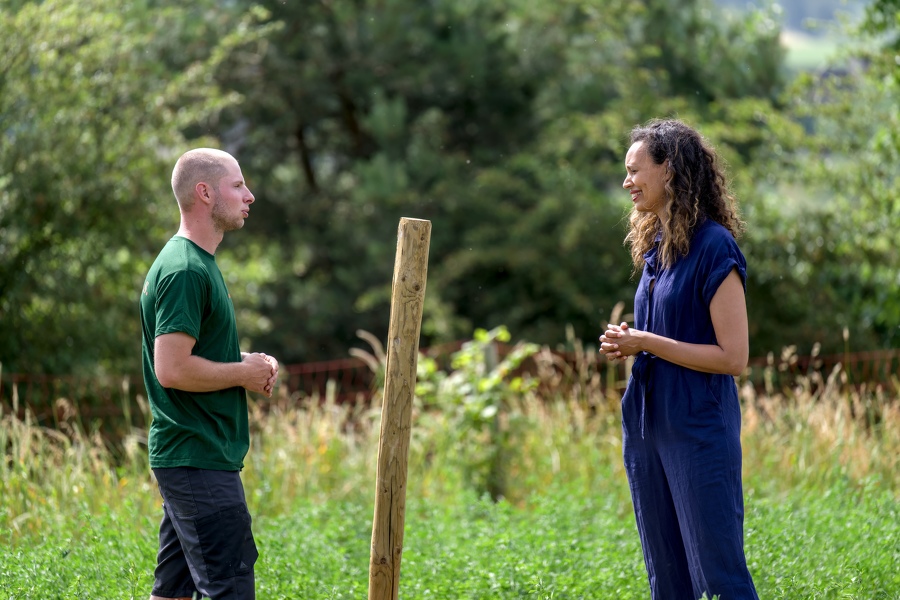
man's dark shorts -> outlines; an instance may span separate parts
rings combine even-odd
[[[160,525],[158,561],[152,595],[169,598],[191,597],[195,594],[215,600],[237,599],[246,600],[255,598],[254,566],[258,553],[251,531],[251,521],[239,472],[206,470],[184,467],[153,469],[163,500],[164,515]]]

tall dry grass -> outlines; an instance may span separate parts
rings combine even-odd
[[[87,429],[79,418],[76,403],[63,397],[56,401],[59,428],[51,428],[37,424],[31,411],[26,408],[23,419],[18,417],[17,397],[14,389],[12,411],[4,411],[0,404],[0,448],[4,452],[0,467],[0,529],[16,535],[22,532],[48,532],[81,514],[119,508],[126,503],[131,507],[153,504],[152,486],[147,473],[146,435],[143,430],[134,428],[115,444],[103,437],[99,428]]]
[[[832,488],[864,490],[874,486],[900,494],[900,400],[882,390],[849,387],[838,369],[828,377],[799,377],[791,387],[760,393],[748,384],[742,386],[745,487],[756,494],[777,495],[800,488],[823,493]],[[621,456],[618,392],[607,365],[589,351],[578,349],[583,355],[567,373],[548,352],[537,362],[540,387],[504,400],[498,426],[504,432],[502,452],[505,497],[523,506],[532,495],[559,486],[576,495],[607,498],[612,509],[626,515],[630,510]],[[52,530],[84,514],[125,508],[139,515],[158,515],[160,501],[147,466],[145,430],[136,428],[115,444],[79,423],[76,402],[60,399],[57,406],[63,415],[58,430],[37,425],[27,411],[24,418],[0,411],[0,527],[13,539]],[[323,398],[290,397],[283,392],[273,400],[257,399],[251,403],[252,441],[243,472],[249,502],[257,515],[287,514],[299,501],[368,503],[374,498],[376,456],[380,426],[380,403],[345,405],[335,403],[333,389]],[[409,460],[408,496],[449,504],[471,491],[474,452],[480,445],[497,443],[478,430],[462,431],[450,413],[416,404]]]
[[[874,485],[900,494],[900,397],[879,386],[848,386],[846,375],[838,365],[826,378],[817,373],[798,377],[790,388],[759,393],[749,383],[742,386],[744,459],[746,472],[757,488],[777,493],[786,489],[801,487],[811,490],[825,490],[839,481],[863,489]]]

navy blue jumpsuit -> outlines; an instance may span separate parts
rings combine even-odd
[[[709,374],[685,368],[644,352],[637,355],[623,400],[623,454],[653,600],[697,600],[704,593],[726,600],[759,600],[746,565],[743,547],[743,502],[741,478],[740,409],[734,377],[726,374]],[[715,292],[734,268],[745,282],[747,264],[730,231],[708,218],[696,229],[687,255],[665,270],[657,263],[657,246],[644,255],[646,262],[635,297],[635,328],[688,343],[717,344],[709,308]]]

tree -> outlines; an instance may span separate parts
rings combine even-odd
[[[799,149],[797,174],[815,199],[790,224],[792,256],[787,257],[796,272],[799,268],[811,275],[794,282],[817,292],[806,314],[819,324],[823,342],[835,349],[843,348],[843,329],[848,328],[855,348],[895,347],[900,337],[900,284],[896,266],[900,260],[900,238],[896,226],[900,213],[900,114],[897,107],[900,88],[896,59],[900,44],[900,1],[878,0],[868,6],[863,20],[849,31],[855,42],[825,73],[810,74],[800,79],[792,90],[795,100],[793,107],[798,119],[810,129]]]
[[[47,0],[42,2],[15,2],[0,15],[0,228],[0,361],[6,371],[49,372],[136,370],[139,362],[137,299],[149,262],[177,225],[177,212],[168,181],[175,158],[189,146],[187,131],[209,126],[219,111],[238,97],[219,90],[210,76],[229,50],[247,40],[247,23],[231,36],[219,35],[218,27],[226,25],[212,2],[185,8],[149,3]],[[208,139],[192,136],[191,144],[210,143]],[[212,46],[206,40],[214,29],[218,39]]]
[[[430,275],[423,336],[425,344],[461,338],[476,328],[505,324],[519,338],[551,344],[563,340],[567,322],[586,338],[594,339],[615,303],[634,294],[627,254],[621,245],[627,198],[618,190],[628,129],[651,116],[680,114],[713,131],[737,160],[748,164],[767,146],[770,122],[756,113],[777,110],[781,53],[776,26],[755,14],[725,20],[707,1],[647,2],[568,0],[552,3],[519,0],[465,2],[396,0],[266,3],[275,24],[268,53],[258,70],[222,83],[247,92],[247,101],[233,111],[222,139],[242,150],[253,177],[262,183],[250,230],[272,242],[273,263],[286,266],[278,278],[259,287],[260,311],[272,317],[263,343],[288,361],[342,355],[360,327],[384,336],[395,230],[400,215],[433,220]],[[627,10],[629,27],[618,26]]]
[[[635,282],[622,240],[629,201],[620,187],[628,130],[652,116],[678,116],[694,124],[712,140],[731,166],[736,188],[753,220],[767,225],[746,239],[751,262],[750,310],[760,338],[774,345],[781,322],[765,308],[780,288],[769,284],[794,268],[766,248],[770,228],[781,241],[777,210],[759,191],[776,185],[772,167],[793,156],[800,130],[785,114],[778,22],[764,10],[726,17],[707,0],[470,0],[320,0],[296,3],[204,2],[187,7],[169,2],[7,2],[0,18],[0,282],[0,357],[5,369],[65,372],[100,364],[101,368],[134,370],[138,362],[136,295],[150,261],[178,222],[167,181],[174,158],[190,145],[219,145],[237,156],[258,202],[241,236],[227,236],[217,255],[239,313],[242,335],[288,362],[342,356],[355,341],[358,328],[386,336],[396,225],[402,215],[432,220],[431,264],[422,338],[428,344],[468,337],[474,328],[504,325],[519,339],[554,344],[564,340],[567,323],[584,339],[594,341],[615,303],[632,298]]]

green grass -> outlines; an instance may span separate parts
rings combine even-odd
[[[649,592],[622,463],[618,402],[599,393],[604,364],[584,362],[579,392],[544,402],[529,392],[506,400],[495,428],[466,425],[453,410],[415,408],[410,448],[405,535],[400,586],[402,598],[491,599],[647,599]],[[793,388],[758,394],[748,386],[742,387],[746,553],[761,599],[900,599],[900,400],[881,391],[845,389],[837,373],[827,380],[801,378]],[[94,431],[82,431],[73,415],[53,432],[0,412],[0,599],[146,598],[151,587],[161,503],[147,468],[143,429],[136,428],[119,444],[111,445]],[[365,598],[367,591],[380,408],[299,402],[284,397],[252,409],[253,439],[244,474],[261,559],[257,567],[257,587],[260,598]],[[485,448],[499,443],[504,475],[504,500],[494,503],[485,496]]]
[[[522,508],[467,496],[445,504],[409,499],[402,564],[401,595],[406,598],[560,599],[571,598],[645,599],[649,597],[637,536],[629,508],[621,503],[621,490],[611,490],[609,496],[579,497],[562,489],[531,498]],[[861,599],[900,598],[900,516],[894,496],[875,488],[865,491],[835,488],[822,494],[750,499],[746,521],[748,561],[762,599],[856,598]],[[16,541],[6,539],[0,552],[0,588],[3,598],[145,598],[149,591],[154,563],[156,515],[136,515],[126,506],[94,516],[85,512],[67,528]],[[300,502],[288,515],[257,517],[254,529],[262,555],[257,567],[258,596],[268,598],[362,598],[366,597],[372,508],[364,503],[339,501],[311,504]]]

